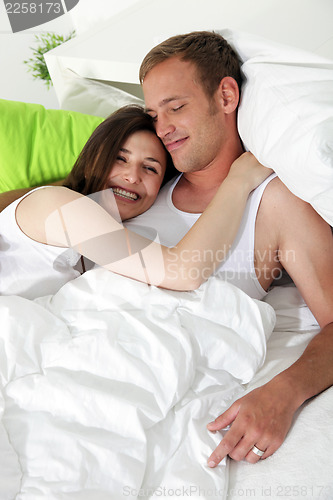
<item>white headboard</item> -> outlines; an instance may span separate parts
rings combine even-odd
[[[313,52],[333,59],[333,32],[332,28],[333,10],[333,0],[232,0],[169,0],[165,2],[161,0],[140,0],[129,8],[108,19],[103,23],[46,54],[46,60],[60,104],[64,90],[63,72],[67,67],[82,77],[112,82],[131,93],[141,97],[141,90],[138,84],[138,69],[145,54],[157,43],[171,35],[196,30],[207,30],[228,28],[243,31],[268,38],[275,41]]]

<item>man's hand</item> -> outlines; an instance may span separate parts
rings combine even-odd
[[[231,407],[212,422],[207,425],[208,430],[217,431],[231,425],[229,429],[220,443],[208,459],[208,465],[213,468],[227,455],[237,461],[244,459],[251,463],[255,463],[260,459],[266,458],[273,454],[282,444],[291,425],[293,416],[298,406],[295,402],[291,387],[285,387],[277,377],[265,385],[256,389],[233,403]],[[264,452],[263,457],[259,456],[252,451],[253,446]]]

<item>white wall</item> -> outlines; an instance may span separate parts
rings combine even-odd
[[[96,26],[101,23],[103,23],[110,17],[125,9],[138,1],[139,0],[80,0],[78,5],[70,12],[73,24],[78,34],[81,34]]]
[[[136,51],[134,40],[138,40],[149,33],[157,33],[161,40],[172,28],[183,31],[190,29],[200,29],[203,20],[213,19],[219,27],[232,27],[256,33],[269,38],[317,52],[324,56],[333,58],[333,34],[332,30],[333,8],[333,0],[235,0],[231,2],[227,0],[181,0],[165,2],[161,0],[154,0],[149,7],[150,14],[145,16],[144,22],[138,23],[135,18],[132,28],[121,32],[117,38],[117,47],[121,48],[121,41],[131,36],[132,51]],[[12,34],[3,2],[0,1],[0,62],[1,66],[0,87],[0,98],[40,103],[49,108],[56,108],[59,106],[53,87],[49,91],[44,83],[33,79],[22,62],[31,56],[30,46],[34,44],[34,34],[43,31],[52,31],[66,35],[74,28],[79,35],[83,35],[113,15],[140,1],[138,0],[80,0],[78,4],[67,14],[55,20],[33,29],[18,33]],[[106,48],[110,54],[110,44]],[[326,35],[332,32],[331,38]]]
[[[94,25],[135,2],[137,0],[81,0],[73,10],[58,18],[35,28],[13,34],[5,9],[4,3],[0,0],[0,98],[41,104],[48,108],[58,108],[59,106],[54,89],[51,86],[50,91],[42,81],[33,79],[32,75],[27,70],[27,66],[22,62],[32,56],[30,46],[36,46],[34,36],[44,31],[54,32],[65,36],[74,29],[80,34]]]

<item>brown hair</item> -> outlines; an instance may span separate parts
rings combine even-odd
[[[103,190],[111,168],[115,161],[123,144],[133,133],[144,130],[149,131],[156,134],[152,117],[145,113],[143,108],[137,105],[129,105],[121,108],[108,117],[97,127],[88,140],[76,161],[69,175],[65,180],[64,185],[69,188],[82,194],[86,195]],[[178,173],[173,165],[170,154],[166,150],[166,172],[162,184],[164,184]]]
[[[186,34],[174,36],[154,47],[145,57],[140,68],[139,77],[141,85],[148,72],[158,64],[172,57],[180,57],[181,60],[192,62],[196,67],[198,76],[201,84],[208,97],[212,98],[220,83],[224,77],[229,76],[235,79],[240,90],[242,81],[240,66],[240,61],[236,53],[225,39],[220,35],[214,32],[202,31],[197,31]]]

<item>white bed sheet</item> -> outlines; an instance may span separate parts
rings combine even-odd
[[[213,278],[197,291],[177,293],[148,286],[96,268],[64,286],[57,294],[32,301],[14,296],[0,298],[0,312],[2,320],[0,349],[1,411],[0,496],[2,500],[75,499],[85,500],[159,497],[161,491],[174,495],[182,489],[192,488],[191,498],[202,498],[202,491],[192,491],[199,486],[213,499],[225,498],[227,488],[227,461],[214,471],[206,466],[207,457],[218,441],[218,436],[208,432],[204,425],[243,391],[243,385],[251,380],[264,361],[266,352],[266,341],[274,327],[275,313],[269,305],[251,299],[236,288]]]
[[[318,331],[318,325],[294,287],[278,287],[270,291],[266,300],[270,305],[253,300],[231,285],[212,279],[198,291],[179,293],[157,289],[96,269],[68,284],[55,295],[31,301],[17,297],[0,297],[0,312],[2,321],[0,347],[1,398],[0,403],[0,500],[87,500],[181,498],[204,500],[235,500],[242,497],[278,499],[282,498],[331,499],[333,494],[331,477],[333,436],[331,421],[333,410],[333,389],[329,389],[308,403],[301,409],[285,442],[273,456],[255,465],[224,460],[216,469],[207,468],[206,459],[222,437],[219,433],[213,434],[206,431],[206,424],[245,392],[264,383],[299,357],[309,341]],[[272,306],[277,311],[275,328],[265,347],[275,321]]]

